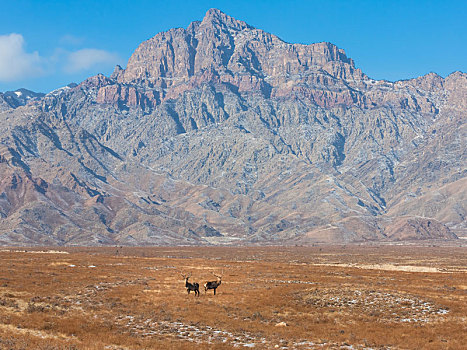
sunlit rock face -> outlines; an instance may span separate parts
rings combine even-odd
[[[414,79],[395,82],[373,80],[360,71],[343,50],[330,43],[291,44],[212,8],[200,22],[158,34],[140,45],[130,58],[125,69],[118,66],[110,77],[99,75],[49,93],[22,98],[0,93],[0,244],[129,244],[297,244],[438,239],[449,240],[466,234],[466,146],[467,74],[457,71],[444,79],[433,73]]]

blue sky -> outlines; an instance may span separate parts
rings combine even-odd
[[[366,74],[375,79],[397,80],[416,77],[433,71],[443,76],[457,70],[467,71],[467,1],[400,1],[396,0],[340,1],[297,1],[253,0],[221,1],[135,0],[131,1],[115,0],[111,1],[87,0],[72,1],[60,0],[2,0],[0,15],[0,91],[12,90],[23,87],[37,91],[47,92],[72,82],[78,82],[98,73],[111,74],[116,63],[125,66],[128,59],[138,44],[162,31],[175,27],[187,27],[191,21],[201,20],[208,9],[215,7],[236,18],[274,34],[288,42],[309,44],[324,41],[332,42],[344,50]]]

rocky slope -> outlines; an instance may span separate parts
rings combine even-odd
[[[141,44],[130,58],[125,69],[118,66],[110,77],[99,75],[14,106],[0,94],[0,244],[278,244],[427,239],[454,239],[466,234],[466,147],[467,75],[458,71],[444,79],[433,73],[414,79],[395,82],[377,81],[366,76],[342,50],[329,43],[305,45],[286,43],[277,37],[230,17],[218,10],[211,8],[201,22],[194,22],[186,29],[179,28],[160,33]]]

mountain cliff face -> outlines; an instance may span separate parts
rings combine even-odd
[[[467,75],[458,71],[444,79],[433,73],[414,79],[395,82],[377,81],[366,76],[342,50],[329,43],[305,45],[287,43],[273,35],[252,27],[212,8],[201,21],[162,33],[142,43],[131,56],[125,69],[118,66],[110,77],[99,75],[14,106],[0,94],[0,244],[284,244],[307,244],[317,242],[385,241],[423,239],[453,239],[466,234],[466,153]]]

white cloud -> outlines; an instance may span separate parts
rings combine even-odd
[[[84,41],[84,38],[68,34],[64,35],[59,39],[60,44],[66,45],[73,46],[81,45]]]
[[[66,64],[65,62],[64,70],[68,73],[74,73],[82,71],[90,70],[91,68],[109,66],[113,66],[119,62],[119,55],[104,50],[96,49],[86,48],[70,53],[68,56]]]
[[[0,35],[0,81],[5,81],[3,82],[20,80],[24,78],[34,77],[43,74],[42,60],[38,53],[39,52],[27,53],[24,48],[24,37],[20,34],[13,33],[5,35]]]
[[[26,49],[26,44],[25,40],[21,34],[13,33],[4,35],[0,35],[0,83],[14,83],[33,79],[40,77],[52,77],[56,78],[66,74],[71,76],[78,75],[80,80],[84,74],[92,75],[112,68],[117,64],[121,62],[121,58],[117,54],[104,50],[93,48],[85,48],[78,50],[68,50],[61,47],[55,48],[52,54],[48,56],[41,56],[37,51],[29,52]],[[62,43],[76,44],[82,39],[69,35],[62,36]]]

